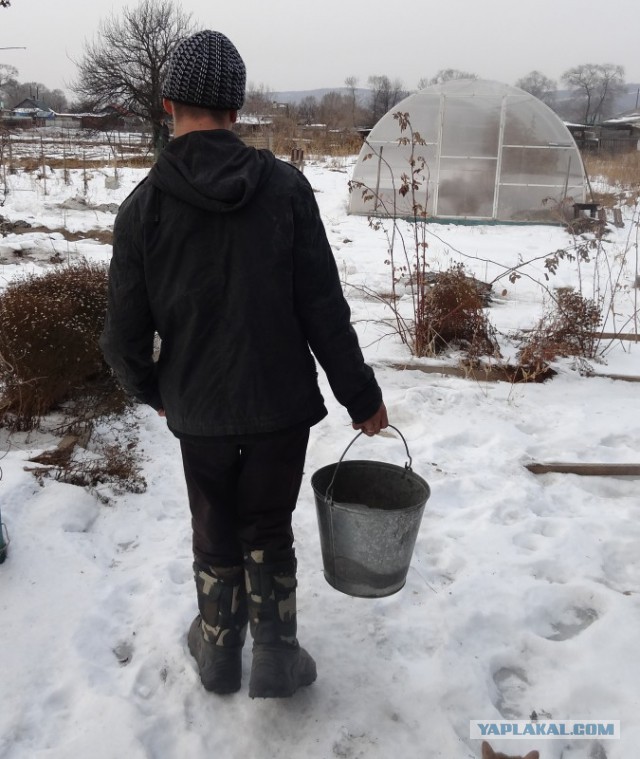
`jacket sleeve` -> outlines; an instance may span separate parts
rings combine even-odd
[[[294,280],[296,309],[310,347],[326,374],[335,397],[347,410],[352,420],[357,423],[365,421],[376,413],[382,401],[382,394],[371,368],[365,364],[356,333],[350,322],[351,313],[343,293],[333,253],[329,244],[312,188],[303,176],[299,174],[299,189],[293,199],[294,227]]]
[[[162,408],[162,402],[158,388],[156,369],[153,359],[153,345],[155,328],[147,291],[140,238],[141,222],[132,195],[123,204],[116,219],[114,230],[113,252],[109,272],[108,301],[104,331],[99,341],[106,361],[111,366],[124,389],[136,399],[157,409]]]

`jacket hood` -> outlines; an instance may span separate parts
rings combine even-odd
[[[235,134],[225,129],[190,132],[172,140],[161,154],[149,174],[149,181],[161,191],[199,208],[217,212],[228,212],[237,210],[247,204],[272,172],[276,159],[269,151],[259,150],[246,146]]]

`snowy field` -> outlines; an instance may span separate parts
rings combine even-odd
[[[114,157],[120,160],[137,156],[144,156],[149,154],[150,133],[141,131],[137,132],[68,129],[51,127],[41,129],[27,130],[8,135],[1,145],[4,160],[9,164],[24,159],[41,164],[43,155],[45,166],[47,160],[64,161],[80,160],[113,162]]]
[[[346,415],[321,377],[330,415],[313,430],[295,525],[299,566],[299,637],[318,662],[318,681],[289,700],[250,701],[245,687],[232,697],[218,697],[203,691],[186,645],[186,631],[197,609],[191,569],[189,516],[177,442],[150,408],[135,410],[147,491],[141,494],[112,495],[108,506],[83,489],[47,480],[42,487],[24,468],[29,457],[57,443],[51,435],[2,435],[0,507],[11,538],[8,559],[0,568],[0,759],[185,759],[292,759],[470,759],[480,756],[480,741],[469,739],[469,720],[528,719],[534,710],[541,719],[621,720],[621,740],[492,740],[495,749],[516,755],[537,748],[542,759],[633,759],[640,744],[640,506],[637,479],[532,474],[524,467],[529,461],[636,462],[640,461],[640,408],[637,383],[580,375],[567,359],[557,364],[558,376],[544,384],[485,383],[391,367],[412,359],[389,330],[385,308],[361,289],[389,290],[384,237],[346,211],[350,160],[305,167],[316,194],[365,352],[382,386],[391,421],[407,438],[415,469],[432,488],[404,590],[383,600],[349,598],[330,587],[323,576],[311,476],[318,468],[336,461],[354,435]],[[7,176],[10,191],[0,211],[5,220],[80,233],[111,229],[114,209],[145,173],[126,169],[113,190],[113,168],[84,177],[76,170],[66,185],[60,171],[47,173],[47,195],[34,173]],[[478,278],[489,281],[518,261],[546,255],[572,242],[562,228],[435,225],[428,250],[436,268],[461,259]],[[51,257],[108,261],[111,247],[97,239],[69,241],[63,232],[26,232],[0,236],[0,282],[47,269]],[[544,311],[541,260],[514,284],[501,279],[490,314],[507,356],[515,350],[507,337],[517,328],[532,327]],[[616,325],[631,332],[639,219],[627,208],[624,229],[612,229],[607,245],[609,270],[621,268],[615,300]],[[640,375],[640,344],[613,342],[594,372]],[[402,443],[391,434],[359,439],[348,455],[404,464]],[[565,261],[547,286],[575,285],[580,275],[587,293],[596,279],[593,265]],[[243,663],[248,677],[249,646]]]

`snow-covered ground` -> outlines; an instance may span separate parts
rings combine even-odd
[[[113,496],[108,506],[81,488],[46,480],[42,487],[24,468],[28,458],[56,442],[40,434],[2,437],[0,507],[11,537],[8,559],[0,568],[0,759],[225,758],[469,759],[480,756],[480,741],[469,738],[469,720],[527,719],[534,709],[541,718],[621,721],[621,740],[493,740],[496,750],[523,754],[536,747],[542,759],[631,759],[640,743],[640,532],[638,479],[531,474],[524,466],[528,461],[639,462],[640,408],[637,383],[581,376],[567,360],[558,364],[559,375],[546,384],[485,383],[390,367],[411,357],[387,327],[385,309],[361,289],[389,290],[384,236],[346,212],[349,161],[306,166],[343,277],[361,342],[383,388],[390,419],[406,436],[416,470],[432,487],[404,590],[383,600],[356,599],[337,592],[324,581],[311,479],[314,470],[336,461],[353,436],[348,417],[322,382],[331,415],[313,429],[295,524],[299,565],[299,638],[318,661],[318,681],[289,700],[250,701],[246,689],[224,699],[203,691],[186,645],[186,631],[197,609],[191,571],[190,524],[177,442],[150,408],[135,410],[147,491]],[[131,169],[121,172],[119,189],[110,189],[112,168],[85,177],[75,170],[67,186],[59,170],[47,176],[47,195],[35,175],[8,175],[10,189],[0,213],[6,219],[72,231],[108,230],[114,220],[108,204],[119,203],[143,175]],[[460,259],[482,280],[494,279],[505,267],[564,248],[572,241],[560,227],[431,226],[429,255],[437,268]],[[110,247],[97,241],[68,242],[61,233],[28,232],[0,237],[0,282],[46,268],[51,255],[109,261]],[[543,312],[543,291],[526,275],[514,283],[501,279],[490,317],[502,335],[533,325]],[[627,210],[625,229],[612,230],[606,248],[610,271],[623,270],[615,298],[616,324],[622,326],[634,308],[638,219]],[[358,440],[349,456],[404,464],[404,447],[391,433]],[[640,375],[640,346],[615,341],[595,372]],[[594,283],[593,263],[564,262],[547,286]],[[525,272],[543,281],[541,260]]]

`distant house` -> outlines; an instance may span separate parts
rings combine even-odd
[[[602,127],[625,130],[631,135],[634,130],[640,130],[640,110],[636,109],[636,110],[626,112],[618,115],[603,122]]]
[[[55,126],[60,129],[76,129],[80,128],[81,114],[65,113],[57,113],[55,119]]]
[[[621,150],[630,149],[640,150],[640,110],[636,109],[618,115],[603,122],[601,126],[601,140],[605,143],[610,144],[610,148]]]
[[[234,126],[234,132],[247,144],[254,147],[273,149],[273,120],[271,116],[240,114]]]
[[[94,112],[86,114],[82,114],[81,122],[82,128],[107,131],[120,129],[124,129],[126,111],[119,106],[111,105]]]
[[[566,126],[573,136],[576,143],[581,150],[614,153],[624,152],[632,150],[640,150],[640,111],[636,110],[624,113],[595,125],[588,125],[565,122]]]
[[[563,122],[573,137],[579,149],[583,151],[597,151],[599,147],[600,142],[595,129],[592,125],[588,125],[568,122]]]
[[[91,118],[103,119],[103,126],[97,127],[106,130],[122,130],[137,131],[144,128],[145,122],[140,116],[132,113],[123,106],[116,104],[111,104],[92,114],[86,114]],[[85,124],[83,122],[83,127],[91,128],[90,121]]]
[[[272,128],[273,124],[273,118],[270,116],[258,115],[240,114],[235,123],[235,131],[240,135],[259,133]]]
[[[27,98],[14,107],[11,111],[11,119],[19,123],[23,122],[25,126],[45,126],[53,124],[56,116],[55,112],[43,101],[32,98]]]
[[[84,113],[56,113],[42,101],[32,98],[26,98],[9,111],[2,111],[1,117],[4,124],[12,128],[48,127],[55,127],[63,129],[83,129],[104,131],[121,130],[138,131],[142,126],[142,120],[120,106],[110,105],[96,112]]]

